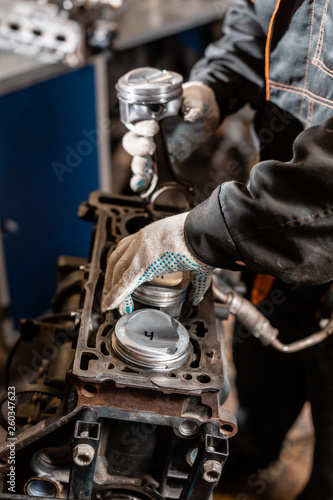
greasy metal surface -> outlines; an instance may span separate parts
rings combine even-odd
[[[69,353],[76,348],[73,367],[68,370],[68,363],[54,366],[54,373],[66,389],[63,401],[59,406],[55,415],[17,433],[15,444],[17,465],[24,485],[41,477],[63,486],[62,495],[75,500],[81,498],[83,493],[124,499],[171,500],[185,495],[194,500],[208,500],[214,484],[203,480],[201,460],[190,469],[185,456],[196,445],[203,460],[218,458],[218,443],[234,435],[237,430],[236,417],[221,407],[228,393],[228,384],[224,379],[223,367],[225,363],[223,333],[216,325],[211,291],[197,308],[187,307],[179,324],[171,317],[171,324],[177,324],[190,342],[190,352],[183,366],[165,373],[140,370],[119,359],[113,351],[110,339],[119,318],[117,311],[101,313],[100,305],[108,256],[121,238],[155,219],[171,214],[166,209],[150,211],[140,198],[110,197],[101,193],[92,193],[88,204],[81,205],[80,216],[94,223],[90,261],[83,268],[81,296],[74,327],[71,321],[71,333],[74,343],[64,344]],[[41,339],[55,341],[57,332],[54,326],[61,328],[62,322],[53,326],[51,317],[39,322],[25,322],[26,338],[36,335]],[[10,441],[0,446],[0,481],[9,469]],[[172,343],[171,333],[162,328],[162,334],[158,344]],[[66,462],[58,469],[51,450],[57,450]],[[134,324],[134,332],[127,332],[134,345],[137,326],[142,330],[146,323]],[[147,451],[141,455],[133,445],[134,436],[137,443],[144,442],[140,449]],[[68,302],[65,294],[59,305],[60,311]],[[216,441],[206,444],[212,430]],[[81,445],[81,452],[81,461],[74,455]],[[71,288],[71,280],[65,279],[65,283]],[[73,291],[78,304],[77,287]],[[26,497],[13,495],[13,500]],[[67,324],[68,314],[62,320]],[[158,450],[158,461],[154,450]],[[61,349],[58,354],[65,356]]]
[[[69,423],[74,421],[81,408],[77,408],[70,413],[62,416],[56,415],[29,428],[28,428],[16,435],[15,446],[16,451],[20,451],[25,447],[51,434]],[[10,441],[6,441],[0,445],[0,458],[4,458],[8,456],[10,448]]]
[[[81,307],[77,316],[78,339],[72,374],[84,381],[104,382],[111,379],[120,387],[132,387],[148,389],[166,389],[185,394],[193,393],[199,395],[205,392],[220,391],[224,387],[223,367],[221,359],[221,346],[218,338],[211,292],[207,293],[204,299],[196,309],[189,310],[187,316],[179,319],[189,333],[191,345],[191,353],[185,365],[171,373],[166,374],[146,373],[129,367],[114,354],[111,345],[111,335],[118,315],[115,311],[104,315],[99,314],[103,282],[103,272],[108,255],[120,239],[152,221],[172,214],[162,210],[155,210],[154,214],[150,213],[140,198],[134,197],[109,196],[100,192],[93,192],[90,197],[88,205],[81,206],[81,215],[94,220],[94,242],[90,263],[86,266]]]
[[[194,421],[199,425],[209,421],[214,421],[221,425],[221,434],[230,437],[236,434],[237,430],[236,417],[230,412],[221,408],[219,394],[215,392],[205,393],[200,396],[184,395],[171,391],[152,391],[148,389],[134,389],[130,387],[118,387],[110,382],[99,384],[86,383],[74,378],[70,382],[78,394],[77,409],[89,406],[95,410],[99,417],[153,423],[157,425],[168,425],[178,429],[180,424],[186,420]]]

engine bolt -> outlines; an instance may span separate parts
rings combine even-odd
[[[215,460],[208,460],[202,465],[203,479],[207,482],[215,482],[219,480],[221,476],[222,470],[222,464]]]
[[[93,461],[95,454],[94,448],[90,445],[86,444],[79,444],[74,448],[73,453],[73,459],[76,464],[80,466],[85,466],[89,465]]]

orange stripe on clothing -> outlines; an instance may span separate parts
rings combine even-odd
[[[274,277],[267,275],[263,275],[257,274],[254,282],[251,294],[251,300],[252,304],[257,305],[261,303],[265,299],[266,299],[270,292],[275,281]]]
[[[274,23],[276,15],[280,6],[281,0],[277,0],[277,1],[272,17],[270,21],[267,37],[265,51],[265,67],[266,89],[266,99],[268,102],[270,98],[269,77],[269,63],[270,47],[273,28]]]

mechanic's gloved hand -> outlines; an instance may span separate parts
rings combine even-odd
[[[164,124],[168,149],[172,160],[183,161],[196,149],[202,145],[209,136],[216,131],[219,124],[220,116],[219,108],[213,90],[201,82],[188,82],[183,85],[182,117],[178,116],[165,119]],[[153,162],[151,156],[155,150],[155,143],[153,137],[159,132],[159,124],[153,120],[145,120],[132,126],[130,131],[123,137],[123,147],[129,154],[133,156],[132,165],[133,176],[130,182],[133,191],[139,192],[148,188],[152,178],[153,170]]]
[[[118,308],[121,314],[130,313],[134,309],[131,293],[141,284],[163,274],[180,271],[190,271],[192,286],[190,293],[190,302],[195,305],[201,300],[210,283],[211,274],[214,268],[204,263],[195,257],[189,249],[185,241],[184,226],[187,212],[157,221],[147,226],[136,233],[123,239],[112,254],[107,265],[103,294],[102,309],[107,310]]]

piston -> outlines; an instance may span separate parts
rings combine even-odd
[[[116,324],[112,337],[112,348],[119,357],[128,364],[136,367],[142,370],[157,371],[167,371],[179,368],[185,363],[190,351],[189,335],[185,327],[179,322],[164,312],[152,309],[141,309],[122,317]]]
[[[161,310],[166,313],[175,318],[180,317],[184,312],[186,305],[186,297],[189,285],[190,285],[190,276],[188,272],[177,272],[175,273],[170,273],[159,277],[155,277],[152,281],[143,283],[132,294],[132,295],[136,308],[149,307]]]
[[[132,123],[143,120],[151,120],[149,119],[161,120],[169,116],[174,116],[178,114],[182,101],[182,89],[183,77],[179,74],[175,72],[148,67],[143,67],[132,70],[119,79],[116,86],[117,94],[120,104],[120,113],[121,121],[126,124]]]
[[[120,105],[120,119],[130,131],[135,123],[147,120],[154,120],[159,122],[159,130],[154,137],[156,148],[150,170],[151,177],[147,179],[146,175],[142,175],[141,180],[145,187],[139,190],[141,198],[145,199],[150,210],[154,210],[156,200],[160,197],[165,200],[165,192],[168,197],[171,193],[171,206],[181,208],[181,211],[189,211],[193,205],[193,187],[190,182],[182,179],[170,160],[164,128],[164,118],[178,116],[182,103],[182,90],[183,76],[175,72],[148,67],[139,67],[127,73],[119,79],[116,85],[117,95]],[[133,190],[137,191],[135,183]],[[167,205],[170,204],[169,199]]]

